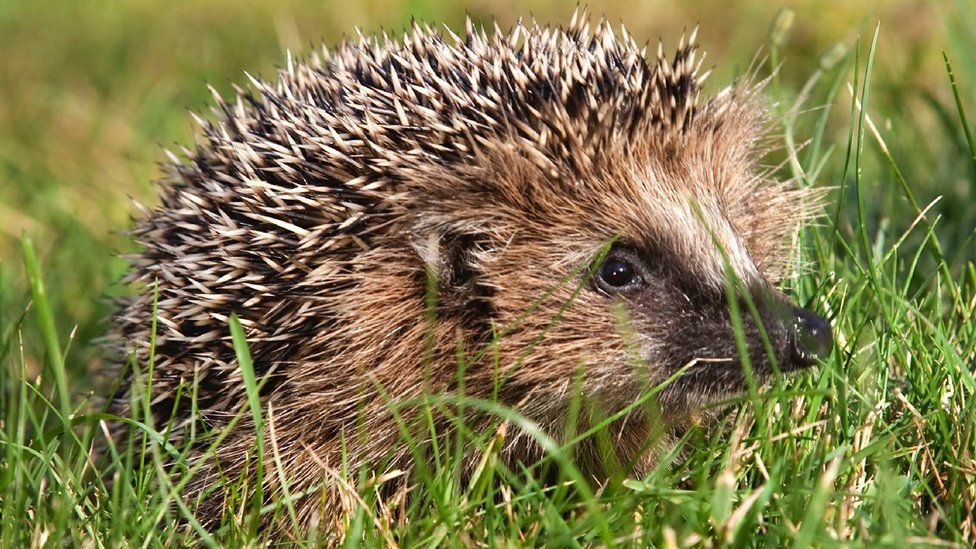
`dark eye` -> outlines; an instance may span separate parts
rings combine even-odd
[[[635,268],[629,261],[618,258],[609,258],[604,263],[600,269],[598,276],[601,283],[610,290],[621,290],[626,289],[638,283],[640,280],[639,274]]]

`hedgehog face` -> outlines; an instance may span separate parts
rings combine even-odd
[[[739,394],[746,390],[750,375],[761,385],[775,370],[790,371],[809,366],[829,352],[832,343],[829,325],[822,318],[796,306],[777,288],[788,254],[786,248],[796,220],[782,218],[800,211],[800,196],[756,173],[752,145],[755,128],[727,123],[721,127],[692,125],[686,138],[665,152],[652,147],[606,159],[604,171],[569,183],[514,156],[486,164],[483,177],[509,178],[514,170],[520,179],[496,184],[533,190],[513,195],[511,202],[455,202],[454,211],[477,212],[474,218],[491,221],[476,252],[453,253],[453,260],[468,258],[462,270],[472,277],[466,290],[483,289],[467,303],[481,302],[479,314],[488,313],[501,331],[516,326],[501,343],[511,369],[511,399],[517,403],[529,392],[547,395],[529,406],[550,408],[563,403],[571,381],[585,371],[585,393],[612,409],[627,406],[649,388],[686,369],[661,395],[662,405],[677,416],[686,416],[709,402]],[[728,295],[729,280],[732,285],[750,373],[741,357]],[[599,265],[590,264],[601,250],[606,252]],[[777,211],[758,210],[764,204]],[[750,120],[742,114],[731,120]]]
[[[611,303],[622,305],[634,330],[643,337],[646,343],[640,344],[641,337],[635,337],[639,363],[653,365],[666,377],[684,367],[689,367],[685,377],[678,382],[684,394],[696,394],[704,398],[734,394],[745,389],[747,375],[735,337],[733,319],[726,288],[711,284],[670,256],[659,251],[649,252],[623,243],[614,246],[595,273],[592,286]],[[794,306],[765,280],[755,279],[734,297],[740,316],[748,361],[758,382],[762,383],[776,367],[788,371],[812,365],[816,359],[829,352],[831,345],[830,327],[824,320],[805,310]],[[750,305],[755,308],[758,318],[753,317]],[[764,335],[769,345],[768,351],[764,346]]]
[[[694,385],[693,395],[725,395],[745,389],[744,368],[737,344],[728,293],[732,291],[746,346],[748,361],[760,383],[776,368],[787,371],[811,365],[817,357],[828,353],[832,343],[829,325],[817,316],[793,305],[776,287],[786,251],[782,248],[790,232],[768,235],[764,245],[780,242],[770,250],[746,239],[758,217],[734,201],[753,203],[763,199],[763,185],[750,184],[751,192],[738,196],[728,191],[756,178],[747,160],[726,165],[713,159],[735,158],[735,147],[707,130],[695,138],[713,144],[706,154],[692,146],[677,155],[678,163],[694,168],[667,172],[658,161],[639,174],[646,182],[637,185],[643,196],[643,212],[621,212],[629,222],[621,225],[618,239],[593,277],[597,291],[624,305],[636,330],[650,341],[641,357],[645,363],[657,364],[666,375],[688,365],[690,377],[681,383]],[[678,181],[667,181],[675,173],[682,173]]]
[[[686,367],[685,373],[662,393],[662,402],[674,415],[687,415],[711,401],[739,394],[748,387],[747,374],[761,384],[776,370],[789,371],[809,366],[831,350],[830,326],[821,318],[792,304],[777,288],[782,249],[767,250],[747,240],[754,217],[735,217],[736,205],[712,186],[699,185],[688,173],[679,184],[652,175],[660,166],[644,166],[639,179],[622,180],[619,173],[585,185],[603,191],[586,197],[558,190],[536,194],[530,207],[524,202],[516,217],[492,226],[501,238],[491,244],[482,243],[475,252],[453,254],[452,262],[465,264],[450,271],[470,274],[465,291],[470,303],[482,303],[478,314],[489,314],[504,335],[500,343],[510,372],[510,398],[544,417],[547,409],[559,406],[579,373],[584,373],[586,396],[598,398],[608,409],[626,406],[651,387]],[[727,290],[727,275],[742,288],[735,294],[751,375],[741,360]],[[486,210],[511,211],[511,207],[492,203]],[[762,187],[756,187],[756,194],[741,200],[761,200]],[[587,263],[602,250],[606,254],[598,264]],[[784,243],[786,233],[762,241]],[[527,393],[546,396],[534,401]],[[469,211],[477,206],[467,203],[462,209]]]

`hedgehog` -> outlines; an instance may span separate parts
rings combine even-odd
[[[704,78],[694,32],[668,57],[659,44],[656,55],[602,19],[594,28],[579,11],[565,27],[518,22],[508,31],[467,21],[463,35],[415,21],[401,38],[359,37],[296,61],[289,54],[274,83],[255,78],[230,101],[215,94],[214,118],[203,120],[196,146],[165,163],[159,206],[145,210],[134,231],[142,251],[133,257],[130,282],[152,289],[124,301],[117,318],[118,335],[139,363],[152,365],[151,414],[173,443],[193,439],[186,493],[203,525],[214,527],[229,505],[214,489],[222,479],[256,480],[253,449],[258,434],[227,322],[238,314],[260,386],[264,441],[273,438],[282,474],[264,474],[261,489],[267,503],[290,492],[300,527],[340,528],[351,509],[336,471],[368,470],[376,477],[411,470],[417,458],[408,448],[391,401],[408,402],[426,395],[465,395],[507,405],[555,440],[566,438],[568,409],[579,394],[605,415],[625,414],[612,424],[611,449],[582,440],[574,458],[590,478],[608,478],[607,461],[628,464],[636,477],[655,466],[654,433],[679,433],[703,421],[713,404],[743,393],[750,383],[815,364],[833,347],[829,322],[792,302],[779,288],[795,266],[790,259],[800,224],[812,215],[813,191],[777,178],[762,162],[768,150],[769,117],[755,79],[732,84],[709,99],[700,99]],[[531,463],[546,456],[536,437],[510,425],[497,453],[507,464]],[[143,378],[129,373],[112,406],[123,416]],[[655,389],[654,414],[625,411]],[[203,431],[223,437],[212,453],[197,439]],[[436,416],[437,427],[449,433],[454,423]],[[491,425],[472,410],[469,425]],[[277,469],[268,450],[264,469]],[[459,354],[468,358],[459,376]]]

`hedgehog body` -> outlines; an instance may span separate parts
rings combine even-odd
[[[179,439],[200,424],[219,433],[247,403],[246,393],[227,325],[232,311],[242,319],[258,377],[268,377],[261,394],[268,438],[273,434],[291,494],[322,485],[323,489],[296,504],[302,526],[341,523],[344,502],[334,477],[338,468],[408,469],[413,459],[391,411],[390,401],[458,392],[458,356],[466,356],[462,392],[475,398],[498,398],[559,440],[575,390],[609,414],[623,409],[683,367],[688,371],[658,394],[657,426],[643,415],[619,422],[616,462],[635,464],[635,475],[654,462],[645,445],[650,433],[678,430],[697,417],[703,404],[741,392],[746,386],[727,306],[725,274],[731,268],[757,304],[775,356],[766,357],[756,323],[743,319],[755,375],[768,378],[774,360],[784,369],[807,364],[823,345],[823,321],[792,307],[774,288],[785,271],[789,239],[804,211],[804,194],[757,168],[765,117],[753,88],[734,85],[708,101],[698,101],[700,81],[694,41],[682,42],[675,57],[651,59],[628,35],[618,36],[603,22],[591,33],[582,16],[565,29],[518,25],[509,32],[469,27],[463,37],[417,25],[400,41],[364,38],[286,65],[275,84],[252,79],[252,89],[218,104],[216,121],[205,123],[197,148],[167,165],[160,206],[148,212],[135,229],[144,250],[135,258],[133,280],[158,289],[152,401],[157,423],[173,417],[172,438]],[[247,476],[256,433],[247,411],[189,485],[192,498],[220,479]],[[150,356],[153,298],[151,290],[127,302],[118,318],[119,331],[144,364]],[[542,455],[533,438],[513,428],[500,451],[505,459],[530,461]],[[604,458],[595,447],[577,454],[585,471],[599,477]],[[212,525],[224,510],[220,497],[208,497],[196,509]],[[267,473],[264,492],[269,499],[282,494],[281,477]],[[186,398],[192,386],[199,416]]]

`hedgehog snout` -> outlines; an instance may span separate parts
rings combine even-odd
[[[784,333],[782,355],[784,359],[780,368],[787,371],[812,366],[820,359],[827,358],[833,347],[833,338],[830,325],[825,319],[807,309],[795,306],[783,297],[778,298],[767,296],[763,304],[772,320],[777,323]]]
[[[793,364],[797,367],[807,367],[813,365],[819,359],[826,358],[830,353],[833,347],[833,337],[829,323],[823,318],[805,309],[796,307],[792,311],[792,318],[788,322],[788,341],[790,356]]]

